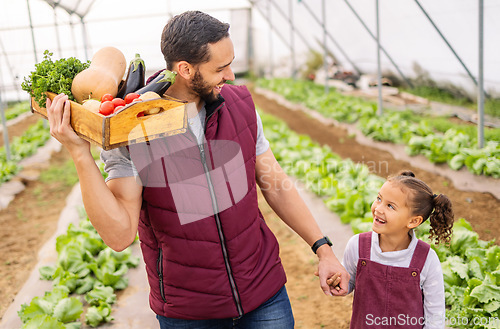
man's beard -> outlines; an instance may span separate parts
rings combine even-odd
[[[191,88],[194,92],[196,94],[203,100],[207,103],[212,103],[219,99],[220,94],[215,94],[214,90],[214,86],[210,86],[204,79],[202,75],[199,70],[197,70],[191,82]]]

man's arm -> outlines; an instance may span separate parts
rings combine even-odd
[[[62,94],[55,97],[53,101],[47,100],[47,111],[50,127],[51,135],[64,145],[69,152],[75,164],[80,183],[83,201],[89,219],[104,241],[108,246],[117,251],[121,251],[130,245],[136,237],[140,210],[142,199],[142,188],[133,177],[120,178],[111,180],[106,185],[90,151],[90,144],[78,136],[70,125],[70,106],[66,95]]]
[[[257,156],[256,163],[256,179],[267,202],[280,218],[311,246],[314,242],[323,237],[323,234],[305,203],[300,196],[293,183],[280,166],[270,148],[265,152]],[[331,248],[327,244],[318,248],[317,253],[319,260],[318,271],[322,290],[328,295],[346,295],[348,290],[349,275],[334,254]],[[341,273],[340,292],[326,284],[326,280],[337,272]]]

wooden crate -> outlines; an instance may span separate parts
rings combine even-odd
[[[84,139],[98,145],[105,150],[127,145],[149,141],[159,138],[187,132],[187,109],[188,103],[172,98],[159,98],[129,104],[115,113],[108,116],[103,116],[102,114],[89,111],[80,104],[76,102],[70,101],[71,114],[70,123],[76,133]],[[46,108],[41,108],[32,98],[31,103],[31,108],[32,112],[40,114],[47,119],[47,112]],[[147,111],[154,108],[160,108],[159,112],[155,114],[141,116],[141,113],[147,113]],[[57,95],[48,91],[47,95],[51,100]]]

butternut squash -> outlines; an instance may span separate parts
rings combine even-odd
[[[104,47],[97,51],[92,58],[90,66],[86,69],[77,74],[73,80],[71,91],[76,100],[81,104],[83,100],[91,98],[100,100],[103,94],[111,94],[114,98],[117,94],[119,85],[122,80],[126,70],[127,65],[125,57],[121,51],[114,47]]]

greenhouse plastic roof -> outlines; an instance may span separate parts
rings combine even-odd
[[[161,31],[169,17],[187,10],[201,10],[231,24],[231,34],[235,48],[235,61],[232,66],[235,71],[243,73],[250,62],[259,74],[290,77],[292,64],[298,65],[295,71],[301,70],[312,50],[323,54],[325,34],[322,24],[325,12],[328,35],[326,49],[332,54],[344,69],[359,71],[366,74],[377,74],[377,44],[373,36],[376,28],[375,3],[364,0],[324,1],[326,6],[323,12],[321,0],[303,0],[299,1],[275,0],[223,0],[208,2],[201,0],[152,0],[139,2],[132,0],[26,0],[22,1],[0,0],[0,53],[0,96],[3,100],[20,99],[28,95],[20,89],[22,81],[44,57],[44,50],[50,50],[54,58],[75,57],[81,60],[89,60],[98,48],[113,46],[121,50],[128,59],[139,53],[146,62],[148,70],[153,72],[164,67],[165,63],[159,47]],[[443,84],[450,83],[474,96],[478,88],[454,54],[455,52],[474,77],[479,77],[478,3],[470,0],[417,0],[453,47],[453,53],[414,0],[380,2],[380,24],[382,53],[380,59],[383,72],[400,79],[399,71],[409,78],[424,77]],[[485,0],[484,5],[484,88],[491,95],[500,95],[500,33],[499,7],[497,0]],[[246,42],[250,36],[253,42]]]
[[[78,16],[83,17],[89,12],[95,0],[43,0],[47,3],[54,8],[55,7],[59,7],[63,9],[70,14],[74,14]]]

